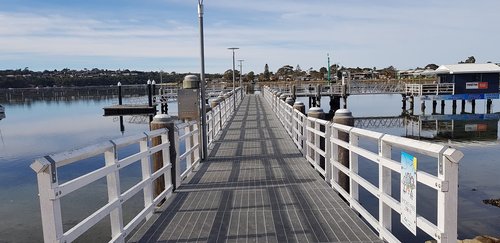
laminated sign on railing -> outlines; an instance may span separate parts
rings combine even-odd
[[[380,238],[392,242],[401,242],[392,232],[392,210],[401,215],[401,224],[415,234],[418,228],[439,242],[456,242],[457,236],[458,163],[463,156],[461,152],[450,147],[376,132],[339,124],[306,116],[293,108],[289,113],[291,106],[280,100],[278,93],[267,87],[263,89],[265,98],[271,106],[297,146],[309,162],[325,179],[336,190],[345,198],[352,208],[358,212],[379,234]],[[431,220],[417,213],[416,206],[420,200],[426,200],[417,195],[417,185],[429,187],[437,193],[437,200],[431,203],[436,205],[437,211],[435,224]],[[378,200],[378,218],[368,211],[359,201],[360,186]],[[371,182],[369,178],[363,177],[358,164],[361,159],[378,167],[377,182]],[[427,171],[419,170],[418,165],[419,156],[436,164],[437,171],[431,173]],[[395,198],[392,194],[392,173],[400,173],[400,198]],[[397,157],[393,157],[393,151],[401,151]],[[376,146],[370,146],[365,144],[371,144]]]

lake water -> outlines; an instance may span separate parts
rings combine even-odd
[[[42,242],[41,220],[35,174],[29,166],[34,159],[49,154],[77,148],[124,136],[133,135],[148,129],[148,125],[136,117],[125,117],[125,132],[121,132],[118,118],[103,117],[103,107],[117,103],[116,97],[103,97],[96,99],[81,99],[77,97],[65,101],[49,100],[9,103],[5,101],[0,101],[6,110],[6,118],[0,120],[0,216],[0,242]],[[500,236],[500,208],[484,204],[483,199],[500,198],[500,184],[497,178],[500,168],[498,120],[495,116],[469,116],[454,116],[452,122],[445,116],[437,117],[442,120],[437,123],[430,121],[421,122],[421,127],[414,122],[405,126],[381,127],[373,127],[369,129],[403,136],[410,135],[420,135],[422,139],[438,139],[440,143],[446,143],[456,147],[466,155],[460,162],[459,173],[459,238],[469,238],[482,234]],[[348,106],[355,117],[398,117],[401,113],[401,96],[396,95],[349,96]],[[70,199],[62,204],[65,224],[65,229],[107,200],[104,187],[97,185],[78,196],[70,195]],[[107,235],[110,230],[105,221],[93,231],[98,233],[84,235],[84,241],[106,241],[98,235]],[[139,177],[133,166],[124,171],[125,183],[132,182]],[[90,163],[82,167],[71,168],[64,172],[77,174],[97,166]],[[484,101],[477,101],[476,114],[482,114],[485,110]],[[329,111],[328,99],[323,97],[322,106],[324,110]],[[493,102],[494,111],[499,111],[500,103],[497,99]],[[136,102],[136,98],[128,98],[123,103]],[[451,114],[451,105],[447,103],[446,114]],[[176,106],[172,103],[168,110],[175,112]],[[137,209],[131,204],[128,209],[131,213]],[[430,119],[429,116],[420,116],[420,120]],[[440,131],[431,130],[433,126],[438,127]],[[140,198],[130,201],[141,203]],[[429,102],[426,109],[431,111]],[[75,211],[72,208],[84,208]]]

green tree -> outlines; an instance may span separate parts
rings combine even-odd
[[[473,56],[468,57],[465,61],[460,61],[459,64],[468,63],[475,63],[476,61],[475,57]]]
[[[252,81],[253,81],[255,77],[255,73],[253,71],[249,71],[251,72],[247,73],[246,78],[247,76],[247,80],[251,82]]]
[[[228,70],[224,72],[223,77],[225,80],[232,81],[233,79],[233,71],[232,69],[228,69]],[[235,70],[235,77],[239,77],[239,71],[237,70]]]
[[[269,68],[268,64],[265,64],[264,72],[263,73],[263,77],[264,81],[266,81],[270,80],[270,75]]]

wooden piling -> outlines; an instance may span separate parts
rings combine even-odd
[[[350,126],[354,126],[354,119],[351,112],[346,109],[340,109],[336,111],[332,121],[339,124]],[[349,150],[342,147],[338,145],[338,161],[343,165],[348,168],[350,167],[349,162]],[[345,191],[349,192],[350,188],[349,177],[345,174],[339,170],[338,175],[339,184]],[[338,139],[349,143],[349,133],[339,132]]]
[[[471,112],[473,114],[475,114],[476,102],[476,101],[474,98],[471,102],[472,109]]]
[[[456,114],[457,102],[458,101],[454,100],[452,102],[452,114]]]
[[[492,104],[492,100],[491,99],[487,99],[486,105],[487,109],[486,108],[487,114],[489,114],[491,113]]]
[[[434,100],[432,102],[432,114],[436,114],[437,102],[438,101]]]
[[[169,148],[170,156],[170,161],[172,165],[171,170],[171,177],[174,191],[180,184],[180,171],[178,157],[178,151],[179,147],[178,140],[178,134],[176,131],[175,123],[175,119],[168,115],[161,114],[155,116],[150,124],[150,130],[164,129],[168,129],[168,137],[170,144]],[[162,152],[160,151],[152,155],[153,165],[153,172],[157,171],[164,166]],[[160,176],[154,183],[154,187],[155,197],[159,195],[165,188],[164,177]],[[157,137],[152,139],[152,145],[156,146],[162,143],[161,137]]]
[[[467,101],[463,100],[461,102],[461,112],[462,114],[465,113],[465,106],[466,102]]]
[[[441,100],[441,114],[444,115],[445,111],[445,100]]]
[[[405,110],[406,110],[406,94],[402,94],[402,109]]]

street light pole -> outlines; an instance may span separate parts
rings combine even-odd
[[[200,94],[201,104],[201,117],[202,139],[202,157],[203,161],[207,157],[208,153],[207,137],[206,116],[206,109],[205,86],[206,88],[205,79],[205,74],[204,51],[204,43],[203,20],[203,0],[198,0],[198,10],[199,20],[200,42],[200,57],[201,61],[200,84],[200,90],[201,96]]]
[[[241,60],[238,60],[240,68],[240,88],[244,87],[242,85],[242,64],[244,60],[243,59],[239,59]]]
[[[233,109],[236,110],[236,102],[235,85],[235,50],[240,49],[236,47],[230,47],[229,50],[232,50],[232,62],[233,68],[232,66],[233,78]]]
[[[331,73],[330,62],[330,58],[329,53],[327,53],[328,61],[328,83],[330,86],[331,82]]]

